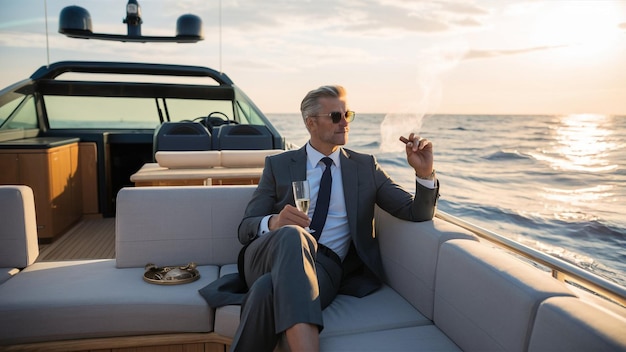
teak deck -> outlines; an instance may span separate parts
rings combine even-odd
[[[96,218],[92,219],[84,219],[80,221],[66,233],[50,244],[40,244],[40,254],[37,261],[55,261],[68,260],[91,259],[111,259],[115,258],[115,218]]]

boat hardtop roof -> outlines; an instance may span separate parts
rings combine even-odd
[[[209,77],[213,79],[221,85],[231,86],[235,84],[226,74],[207,67],[187,65],[149,63],[123,62],[84,61],[61,61],[40,68],[29,77],[34,80],[54,79],[63,74],[69,72],[89,73],[112,74],[135,74],[165,76],[202,77]]]

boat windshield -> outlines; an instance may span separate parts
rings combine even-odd
[[[211,114],[218,118],[231,120],[235,119],[232,100],[212,100],[164,98],[110,97],[84,96],[44,96],[45,105],[50,129],[85,128],[109,129],[114,128],[142,128],[151,129],[156,127],[163,121],[199,120]],[[246,119],[237,118],[238,122],[246,124],[250,122]]]
[[[11,129],[25,129],[36,128],[38,127],[37,123],[35,101],[33,95],[21,96],[21,95],[16,98],[1,106],[0,107],[0,129],[8,130]]]
[[[0,140],[8,140],[30,136],[36,136],[41,132],[54,134],[56,129],[61,134],[68,130],[92,130],[96,132],[111,130],[138,133],[150,133],[165,122],[198,122],[208,127],[234,124],[263,126],[280,142],[280,134],[260,110],[226,75],[207,68],[187,66],[123,63],[62,62],[38,69],[29,79],[17,83],[0,91]]]

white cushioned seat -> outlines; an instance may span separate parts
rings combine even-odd
[[[12,185],[8,186],[0,186],[0,268],[1,272],[9,272],[16,268],[22,268],[26,267],[34,262],[39,254],[36,219],[33,190],[28,186]],[[5,276],[0,273],[0,277]]]
[[[416,326],[430,325],[433,323],[421,314],[396,292],[388,286],[384,285],[381,289],[365,297],[360,298],[344,295],[338,295],[330,306],[323,310],[324,328],[320,336],[333,336]],[[233,305],[217,308],[216,313],[215,332],[226,337],[233,337],[239,324],[240,306]],[[237,272],[236,265],[227,265],[222,268],[220,275]]]
[[[346,335],[328,336],[320,335],[320,350],[337,352],[344,351],[370,351],[374,352],[387,351],[462,351],[455,344],[434,325],[431,325],[366,332]]]
[[[284,150],[276,149],[268,149],[264,150],[221,150],[221,166],[229,168],[254,167],[263,167],[265,164],[265,159],[266,157],[284,152]]]
[[[383,330],[416,326],[431,325],[432,321],[426,318],[395,291],[387,285],[383,285],[380,289],[371,294],[361,298],[345,295],[338,295],[332,303],[323,311],[324,329],[319,336],[333,336],[369,332],[377,330]]]
[[[417,223],[398,219],[377,207],[376,212],[376,234],[380,241],[380,248],[386,277],[389,285],[406,299],[426,317],[433,320],[433,313],[435,282],[435,278],[439,249],[442,243],[452,239],[463,239],[477,241],[477,237],[470,232],[436,218],[431,221],[419,222]]]
[[[613,313],[576,298],[570,297],[553,297],[544,301],[539,307],[531,335],[528,351],[532,352],[551,351],[578,351],[582,352],[591,351],[626,351],[626,319]]]
[[[265,162],[265,157],[284,152],[282,149],[263,149],[261,150],[232,150],[190,151],[159,151],[155,153],[155,158],[159,166],[171,169],[208,168],[218,167],[233,168],[256,167],[263,167]]]
[[[0,268],[0,285],[21,271],[17,268]]]
[[[215,266],[198,266],[201,278],[195,282],[178,285],[155,285],[143,281],[144,268],[116,269],[114,260],[92,260],[88,261],[43,262],[33,264],[0,286],[0,296],[2,300],[0,307],[0,344],[22,343],[66,339],[185,332],[210,332],[213,328],[214,314],[197,290],[217,278],[219,268]]]
[[[222,336],[227,337],[232,339],[234,336],[238,327],[240,321],[241,307],[238,305],[229,305],[217,308],[215,312],[215,322],[214,331],[218,334]]]
[[[526,351],[532,323],[540,303],[549,297],[560,296],[573,296],[573,294],[563,283],[552,278],[549,273],[541,271],[503,251],[494,249],[483,243],[464,240],[451,240],[441,245],[437,269],[435,294],[434,323],[463,350],[474,351],[499,350],[514,351]]]
[[[124,188],[118,193],[116,221],[116,264],[118,268],[131,267],[144,267],[146,263],[153,263],[160,266],[171,265],[184,265],[192,261],[200,265],[219,265],[235,263],[241,246],[237,237],[237,230],[246,206],[256,186],[224,186],[216,187],[188,186],[186,187],[150,187]]]
[[[215,323],[214,330],[216,333],[226,337],[233,338],[238,327],[240,319],[240,314],[241,310],[239,305],[226,305],[228,306],[218,307],[215,312]],[[229,274],[238,272],[237,265],[235,264],[229,264],[221,267],[220,270],[220,277]]]
[[[155,153],[155,158],[159,166],[174,169],[197,168],[206,168],[219,167],[221,164],[221,155],[220,151],[159,151]]]

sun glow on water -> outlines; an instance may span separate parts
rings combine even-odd
[[[591,114],[574,114],[560,117],[557,123],[552,127],[550,132],[552,141],[549,147],[532,154],[535,159],[546,162],[551,168],[565,177],[575,177],[581,181],[588,180],[588,182],[579,182],[575,185],[567,183],[554,183],[549,187],[542,187],[543,192],[539,193],[543,199],[543,209],[555,219],[567,222],[596,221],[599,209],[609,211],[618,206],[617,185],[612,183],[595,184],[596,177],[602,177],[613,172],[619,168],[610,154],[619,148],[618,137],[614,135],[613,120],[611,116]]]
[[[552,148],[533,154],[536,159],[549,162],[554,170],[589,172],[605,172],[617,169],[618,165],[614,164],[607,158],[607,154],[618,147],[613,138],[613,132],[610,128],[610,117],[605,115],[589,114],[575,114],[561,117],[558,126],[554,128]]]

